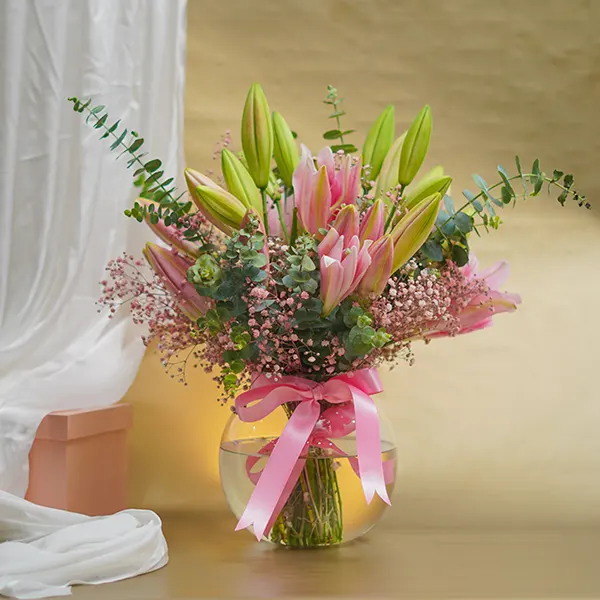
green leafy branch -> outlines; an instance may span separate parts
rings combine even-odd
[[[498,228],[501,222],[494,207],[503,207],[510,204],[515,205],[517,200],[539,195],[546,183],[549,194],[553,186],[561,192],[557,199],[563,207],[570,196],[581,207],[592,208],[587,199],[573,188],[574,176],[555,169],[551,177],[541,171],[538,158],[534,161],[530,173],[523,173],[518,155],[515,159],[518,174],[512,176],[500,165],[496,168],[501,180],[490,186],[480,175],[474,175],[473,179],[480,191],[476,194],[466,189],[462,192],[467,201],[455,211],[451,197],[445,196],[444,207],[440,212],[436,224],[436,230],[422,248],[421,253],[427,262],[440,262],[446,258],[452,259],[458,266],[462,266],[468,262],[469,247],[468,236],[473,231],[479,236],[481,226],[487,231]],[[518,193],[513,186],[514,181],[519,181],[523,189],[523,193]],[[499,197],[492,192],[498,189],[500,193]],[[533,185],[533,191],[529,190],[529,185]]]
[[[147,216],[154,225],[161,219],[165,225],[181,226],[180,220],[188,214],[192,207],[192,203],[179,201],[184,194],[175,195],[176,188],[173,182],[174,178],[164,178],[164,172],[161,161],[157,158],[146,160],[147,153],[141,151],[144,143],[144,138],[140,137],[136,131],[120,128],[120,119],[109,126],[108,122],[109,116],[104,105],[91,106],[91,99],[84,102],[76,97],[72,97],[67,99],[73,103],[73,108],[75,112],[86,114],[86,123],[91,123],[94,129],[102,130],[101,139],[111,138],[112,142],[110,146],[111,151],[121,151],[117,158],[128,154],[127,168],[137,167],[133,174],[135,185],[141,189],[141,196],[153,201],[156,205],[145,206],[136,201],[133,207],[125,211],[125,216],[132,217],[141,223]]]
[[[355,132],[355,130],[342,130],[340,118],[347,113],[340,108],[343,98],[339,98],[337,89],[329,84],[327,97],[323,101],[324,103],[332,106],[334,112],[327,118],[336,120],[337,129],[327,130],[323,135],[323,138],[328,141],[339,140],[339,142],[331,146],[332,152],[337,152],[341,150],[347,154],[355,152],[358,150],[353,144],[345,143],[344,136]]]

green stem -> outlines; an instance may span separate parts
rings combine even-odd
[[[276,201],[276,205],[278,213],[279,220],[281,224],[284,239],[289,244],[289,233],[287,228],[282,210],[281,203],[281,199]],[[284,191],[283,200],[284,204],[287,198],[285,189]]]
[[[336,121],[337,128],[341,133],[341,122],[339,116],[335,115],[337,116],[335,117]],[[334,108],[334,113],[340,112],[338,110],[338,108],[339,101],[335,100],[333,104]],[[341,143],[344,144],[344,140],[342,135],[340,135],[340,139],[339,137]]]
[[[397,212],[398,207],[398,203],[399,203],[406,186],[405,185],[401,185],[396,202],[394,203],[384,227],[384,232],[386,232],[391,224]]]
[[[266,188],[262,188],[261,191],[262,202],[263,216],[263,221],[265,230],[265,234],[268,238],[269,234],[268,213],[267,204],[267,195]]]

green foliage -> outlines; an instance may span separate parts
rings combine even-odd
[[[438,215],[435,231],[421,249],[418,258],[423,263],[438,263],[449,258],[461,267],[468,262],[469,245],[468,236],[472,232],[480,236],[479,227],[487,230],[498,229],[502,222],[496,212],[496,207],[501,208],[509,204],[515,205],[518,199],[539,195],[545,182],[548,184],[548,193],[553,186],[561,191],[558,200],[563,206],[570,195],[582,207],[590,208],[589,202],[573,189],[573,176],[558,170],[553,171],[552,177],[547,176],[540,168],[539,159],[534,160],[530,173],[523,172],[518,155],[515,159],[517,175],[510,176],[504,167],[498,165],[497,170],[500,181],[490,186],[480,175],[474,175],[473,179],[479,190],[478,194],[467,190],[462,191],[467,202],[456,211],[450,198],[446,196],[443,208]],[[518,194],[512,185],[518,179],[523,187],[523,193]],[[500,190],[500,199],[493,194],[494,190]]]
[[[337,128],[326,131],[323,135],[324,139],[329,141],[338,140],[336,144],[331,145],[332,152],[344,151],[347,155],[358,151],[357,146],[344,142],[344,137],[356,131],[352,129],[346,130],[342,130],[340,118],[347,113],[339,108],[344,99],[338,97],[338,90],[334,87],[328,84],[328,93],[323,102],[332,107],[333,113],[327,118],[336,120]]]
[[[137,169],[133,172],[134,184],[139,188],[141,197],[152,200],[156,203],[155,216],[150,219],[155,222],[162,219],[167,226],[171,224],[179,226],[181,220],[190,210],[193,205],[189,202],[179,201],[183,194],[175,196],[176,188],[173,184],[174,178],[163,179],[164,173],[161,169],[162,163],[159,159],[142,160],[147,154],[141,151],[144,144],[144,138],[140,137],[137,132],[120,129],[120,119],[108,126],[109,116],[104,105],[91,107],[91,99],[84,102],[76,97],[72,97],[67,100],[73,103],[73,108],[75,112],[86,114],[85,122],[91,124],[94,128],[102,131],[101,139],[109,138],[113,140],[110,146],[111,151],[121,150],[117,158],[128,155],[127,169],[137,165]],[[149,208],[136,202],[133,207],[125,211],[125,215],[142,222],[149,212]]]

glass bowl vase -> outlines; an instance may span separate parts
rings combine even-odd
[[[312,437],[302,453],[288,484],[289,496],[278,513],[273,515],[262,539],[285,547],[302,548],[330,546],[354,540],[368,532],[382,517],[388,505],[376,495],[370,504],[366,502],[358,472],[357,448],[355,430],[340,437],[323,436]],[[223,432],[220,448],[220,471],[221,483],[230,508],[238,519],[243,513],[275,444],[286,425],[294,407],[284,404],[259,421],[243,422],[236,414],[232,414]],[[380,423],[381,455],[387,492],[390,497],[396,480],[396,448],[389,422],[378,403]],[[325,411],[337,410],[334,405],[321,402],[321,418],[314,431],[318,431]]]

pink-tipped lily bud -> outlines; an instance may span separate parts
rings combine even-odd
[[[248,164],[248,170],[256,185],[261,189],[266,189],[268,184],[274,145],[273,132],[273,126],[270,109],[262,87],[255,83],[251,87],[247,96],[243,112],[241,134],[243,151]]]
[[[339,212],[333,224],[333,226],[339,234],[344,236],[348,240],[355,236],[358,236],[359,232],[359,214],[355,205],[345,205]]]
[[[273,121],[274,139],[274,158],[282,180],[287,188],[292,188],[292,179],[294,171],[300,160],[300,156],[291,130],[287,123],[281,114],[274,112],[272,116]]]
[[[358,293],[365,297],[371,294],[380,295],[385,288],[392,272],[394,252],[393,240],[389,234],[380,238],[369,247],[369,253],[371,257],[371,263],[358,286]]]
[[[183,257],[175,252],[151,243],[147,243],[143,251],[145,257],[149,264],[165,285],[168,291],[174,296],[181,311],[192,321],[196,321],[207,311],[211,304],[210,300],[198,294],[193,284],[187,280],[187,270],[194,265],[194,261]]]
[[[228,191],[241,201],[244,206],[248,209],[252,208],[258,211],[262,211],[262,201],[260,193],[248,171],[237,156],[225,147],[221,154],[221,163],[223,176],[227,185]]]
[[[364,215],[360,225],[359,236],[362,242],[368,239],[373,240],[378,240],[384,234],[385,214],[385,205],[382,199],[378,198],[371,206]]]
[[[164,242],[170,246],[193,258],[199,257],[201,244],[198,242],[191,242],[184,237],[183,232],[174,225],[166,226],[163,220],[159,219],[156,223],[152,223],[152,214],[157,213],[159,205],[151,200],[138,197],[137,201],[147,208],[145,219],[147,224],[154,234]]]
[[[409,211],[398,223],[390,233],[394,242],[394,259],[392,273],[396,271],[410,260],[426,241],[430,235],[438,214],[442,198],[439,193],[422,200]]]
[[[410,184],[416,175],[424,161],[429,145],[432,128],[431,108],[426,104],[411,125],[408,130],[402,147],[398,175],[398,183],[404,186]]]
[[[184,173],[189,192],[193,201],[196,206],[209,222],[229,235],[231,232],[231,228],[224,229],[222,224],[215,215],[211,213],[205,208],[200,200],[196,189],[201,186],[209,187],[215,190],[225,192],[221,187],[208,177],[197,171],[187,168]]]
[[[362,161],[364,165],[370,165],[369,179],[375,180],[380,172],[384,160],[394,141],[395,121],[395,115],[394,106],[389,104],[379,116],[369,131],[364,144],[362,154]]]
[[[206,186],[197,186],[194,198],[196,204],[201,212],[207,216],[215,225],[225,233],[229,234],[234,230],[239,229],[247,210],[243,203],[227,191]]]

